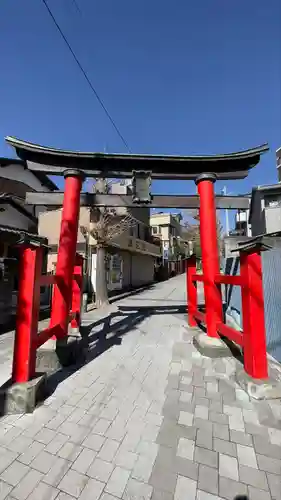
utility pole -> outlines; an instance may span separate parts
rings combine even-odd
[[[226,236],[229,236],[229,224],[228,209],[225,209],[225,222]],[[222,193],[225,197],[227,194],[227,189],[225,185],[222,191]]]

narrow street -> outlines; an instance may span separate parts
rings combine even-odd
[[[11,415],[0,419],[0,499],[35,500],[99,500],[150,500],[233,500],[237,494],[248,495],[250,500],[281,500],[281,407],[279,401],[265,402],[250,401],[245,392],[236,384],[234,375],[238,362],[235,358],[210,359],[200,355],[193,344],[193,332],[187,327],[185,311],[185,276],[181,275],[166,282],[154,285],[149,289],[116,302],[103,311],[92,311],[84,315],[83,335],[89,335],[90,349],[88,363],[74,372],[65,370],[60,374],[52,377],[53,393],[32,415]],[[1,341],[3,378],[6,376],[12,354],[12,336],[7,334]]]

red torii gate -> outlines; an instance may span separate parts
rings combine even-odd
[[[144,168],[154,179],[195,179],[198,191],[198,197],[187,197],[187,201],[176,202],[177,197],[162,196],[144,200],[138,199],[139,205],[159,206],[199,207],[203,276],[196,274],[196,264],[193,257],[187,260],[188,321],[190,326],[196,326],[198,321],[206,323],[208,337],[219,338],[221,334],[236,342],[244,348],[245,362],[245,369],[250,376],[261,379],[267,377],[267,367],[260,248],[254,244],[241,251],[241,277],[220,275],[217,233],[216,208],[246,208],[248,202],[246,198],[224,197],[219,200],[216,207],[214,184],[217,179],[241,179],[247,176],[249,169],[258,164],[261,154],[269,149],[266,145],[243,152],[216,156],[186,157],[119,154],[79,153],[48,148],[25,142],[12,137],[7,137],[6,141],[15,148],[18,156],[27,162],[29,170],[37,170],[54,175],[65,175],[65,193],[29,193],[27,197],[29,203],[44,205],[60,205],[63,198],[63,206],[56,272],[54,279],[55,287],[52,306],[50,327],[38,335],[38,292],[40,285],[46,284],[46,278],[41,278],[40,249],[23,248],[20,288],[19,293],[18,318],[14,352],[13,381],[20,384],[27,381],[35,374],[35,356],[37,347],[54,335],[59,339],[67,337],[68,325],[70,317],[80,204],[89,205],[91,199],[98,206],[135,206],[134,202],[123,196],[81,194],[82,184],[85,176],[116,178],[130,177],[134,171],[145,178]],[[241,285],[242,289],[243,321],[243,333],[238,332],[224,324],[221,288],[221,284]],[[196,284],[199,280],[204,283],[205,306],[206,310],[205,314],[198,310]],[[79,325],[77,300],[82,289],[76,295],[76,324]],[[25,314],[26,301],[32,306],[29,315]],[[81,263],[77,273],[81,275]]]

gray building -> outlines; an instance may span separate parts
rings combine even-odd
[[[249,218],[249,222],[251,225],[252,236],[257,236],[263,234],[281,232],[281,183],[278,184],[259,186],[253,189],[252,193]]]

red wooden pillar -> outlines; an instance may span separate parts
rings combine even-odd
[[[259,379],[264,379],[268,377],[268,370],[266,350],[266,337],[264,309],[261,254],[259,249],[254,249],[247,253],[241,250],[240,255],[240,265],[241,269],[240,273],[244,283],[241,290],[242,296],[243,340],[244,338],[244,366],[245,370],[251,377]]]
[[[200,202],[200,207],[199,211],[200,219],[200,238],[202,257],[202,263],[204,279],[204,289],[206,312],[206,323],[208,336],[213,337],[219,337],[217,330],[217,323],[222,322],[223,316],[221,289],[216,284],[214,280],[216,275],[220,273],[219,256],[217,237],[217,228],[216,211],[214,185],[216,178],[215,174],[206,173],[199,176],[196,180]]]
[[[197,288],[196,284],[191,277],[196,273],[196,256],[194,255],[186,259],[186,287],[187,305],[188,325],[191,327],[197,326],[197,323],[194,314],[197,309]]]
[[[38,332],[38,322],[40,306],[40,279],[42,270],[43,254],[43,248],[39,247],[23,247],[19,249],[21,254],[20,261],[18,302],[17,305],[17,316],[14,346],[14,350],[12,374],[12,379],[13,383],[23,383],[28,381],[35,375],[36,353],[36,340]]]
[[[62,338],[67,335],[72,292],[72,281],[76,250],[78,225],[80,206],[80,195],[83,179],[83,174],[77,170],[67,170],[64,175],[65,177],[65,187],[60,234],[56,272],[56,283],[54,290],[52,304],[51,321],[50,326],[52,327],[56,325],[60,325],[60,331],[57,335],[58,338]]]
[[[81,304],[82,300],[83,272],[83,257],[76,253],[74,269],[74,274],[72,282],[72,303],[71,312],[75,315],[71,322],[71,328],[79,329],[81,321]]]

